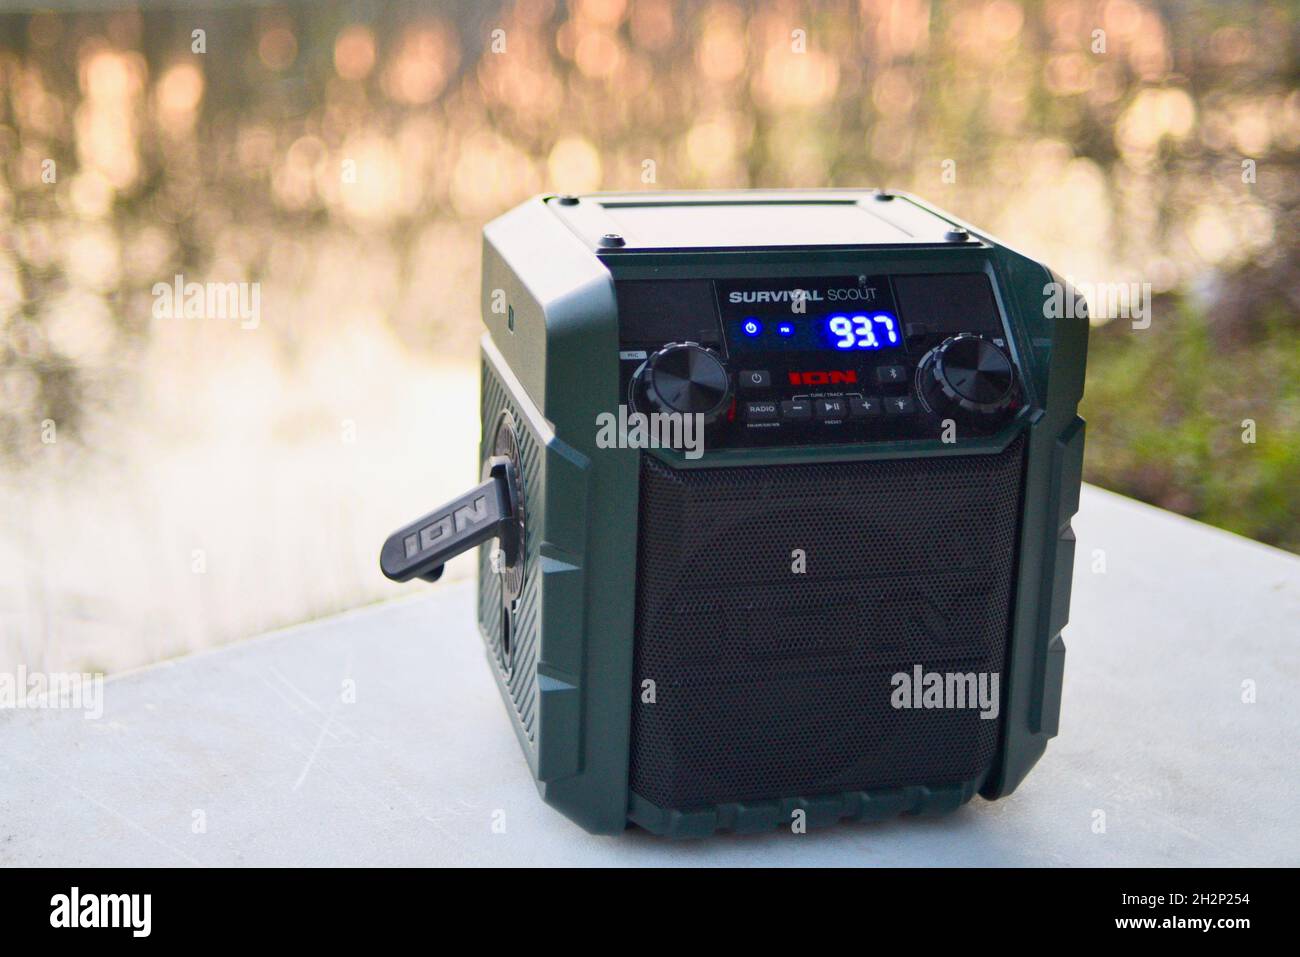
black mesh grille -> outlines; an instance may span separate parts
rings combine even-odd
[[[689,808],[729,802],[971,780],[985,772],[994,755],[1001,720],[980,719],[978,710],[901,710],[890,706],[891,676],[920,664],[929,672],[1002,672],[1011,604],[1023,457],[1023,437],[999,454],[873,462],[674,471],[650,455],[642,456],[634,703],[630,779],[633,791],[662,808]],[[792,574],[792,550],[805,550],[807,573]],[[655,703],[642,703],[646,679],[654,681]]]

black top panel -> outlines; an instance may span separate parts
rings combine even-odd
[[[605,211],[623,236],[639,248],[745,247],[906,244],[912,240],[907,232],[875,216],[856,201],[808,204],[768,204],[738,203],[695,204],[685,207],[633,204],[604,204]]]
[[[547,206],[596,251],[603,255],[640,251],[727,249],[868,248],[950,244],[950,222],[902,197],[865,190],[822,190],[812,191],[657,193],[602,194],[550,199]]]

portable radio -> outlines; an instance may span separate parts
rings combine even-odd
[[[381,570],[393,580],[436,580],[448,558],[479,544],[478,621],[495,677],[542,797],[589,831],[612,834],[633,823],[656,833],[683,836],[951,811],[978,794],[991,800],[1013,791],[1057,732],[1062,680],[1084,427],[1076,412],[1083,385],[1088,320],[1055,307],[1074,293],[1046,268],[912,196],[873,190],[597,194],[533,198],[485,227],[482,285],[481,485],[397,532],[382,546]]]

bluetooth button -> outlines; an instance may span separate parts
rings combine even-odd
[[[900,365],[885,365],[876,368],[876,376],[877,382],[883,385],[902,385],[907,383],[908,379],[907,367]]]

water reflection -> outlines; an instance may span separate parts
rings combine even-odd
[[[1113,486],[1295,548],[1300,540],[1285,473],[1297,463],[1298,401],[1285,352],[1295,344],[1295,158],[1300,139],[1300,96],[1293,87],[1294,13],[1286,4],[1166,5],[1120,0],[775,3],[525,2],[355,16],[355,4],[0,17],[0,224],[0,454],[0,616],[0,665],[119,669],[387,596],[373,553],[387,529],[455,491],[475,472],[477,272],[482,222],[537,191],[881,184],[911,189],[1086,281],[1147,282],[1165,301],[1148,336],[1107,326],[1094,343],[1090,474]],[[155,318],[153,288],[178,276],[199,283],[258,283],[262,315],[255,329],[218,317]],[[1228,350],[1243,387],[1204,418],[1203,392],[1162,377],[1162,354],[1214,368],[1200,341]],[[1244,452],[1229,426],[1248,416],[1261,421],[1261,444]],[[1228,478],[1211,467],[1237,456]]]

